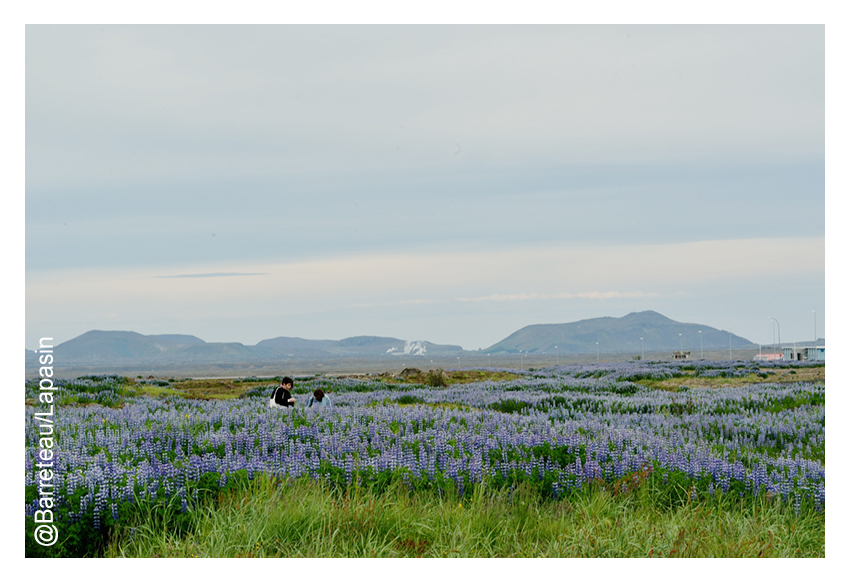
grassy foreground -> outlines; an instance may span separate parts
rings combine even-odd
[[[261,476],[245,487],[220,494],[216,500],[189,513],[189,526],[177,534],[170,514],[152,512],[116,532],[105,551],[105,557],[825,557],[825,515],[811,510],[796,516],[791,508],[772,502],[763,496],[745,503],[708,501],[663,508],[648,487],[617,496],[602,487],[590,487],[566,501],[543,500],[529,489],[491,490],[479,486],[466,500],[430,492],[411,492],[402,484],[379,493],[351,487],[344,494],[308,479],[277,483]]]

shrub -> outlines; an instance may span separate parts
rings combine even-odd
[[[429,386],[436,387],[444,387],[447,385],[441,369],[435,370],[430,370],[427,375],[424,383]]]
[[[416,396],[410,395],[404,395],[395,399],[395,402],[401,405],[420,404],[426,402],[421,398]]]
[[[489,405],[489,408],[507,414],[519,412],[532,405],[529,403],[511,399],[506,399]]]

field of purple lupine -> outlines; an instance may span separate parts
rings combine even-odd
[[[186,512],[206,489],[226,486],[232,478],[250,479],[258,475],[323,480],[334,486],[373,486],[401,480],[413,489],[450,490],[461,496],[482,482],[510,487],[520,482],[533,483],[543,496],[561,499],[595,482],[627,487],[629,475],[652,475],[658,483],[669,484],[672,497],[745,499],[764,495],[797,510],[825,511],[825,384],[801,382],[769,383],[761,368],[750,362],[649,362],[561,366],[533,371],[513,370],[520,379],[437,387],[411,384],[389,385],[379,381],[323,378],[300,379],[295,386],[296,407],[278,410],[267,405],[274,381],[229,400],[195,400],[174,396],[140,396],[118,375],[56,381],[56,407],[50,428],[45,427],[37,382],[26,383],[25,432],[25,512],[29,524],[38,508],[40,438],[55,439],[52,473],[53,510],[59,525],[79,524],[96,530],[120,522],[127,508],[168,501]],[[647,381],[682,377],[737,378],[755,376],[756,381],[742,386],[661,390],[646,386]],[[331,395],[334,406],[318,409],[305,407],[310,394],[317,387]]]

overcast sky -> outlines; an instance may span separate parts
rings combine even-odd
[[[527,324],[566,322],[652,309],[676,320],[727,329],[755,342],[772,343],[775,317],[784,342],[825,336],[825,39],[823,25],[729,26],[26,26],[26,346],[32,349],[43,335],[63,342],[92,329],[194,334],[205,340],[251,343],[281,335],[323,340],[375,334],[484,349]]]

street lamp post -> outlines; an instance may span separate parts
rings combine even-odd
[[[599,343],[597,340],[596,344],[597,348],[597,363],[599,363]]]
[[[811,312],[813,313],[814,323],[814,344],[816,348],[817,346],[817,330],[816,315],[816,311],[814,310]]]
[[[774,321],[776,323],[777,333],[779,343],[780,355],[781,353],[781,328],[778,321],[774,317],[769,318]]]
[[[559,354],[558,347],[556,344],[556,365],[559,365]]]
[[[701,354],[700,358],[702,361],[703,357],[703,348],[702,331],[700,330],[697,332],[699,333],[700,341],[700,345],[701,349],[700,354]]]
[[[775,324],[772,323],[772,353],[775,353],[776,347],[776,329]]]
[[[645,338],[641,337],[642,347],[641,356],[641,360],[645,359],[644,358],[644,339]]]
[[[731,325],[729,328],[729,357],[730,363],[732,360],[732,342]]]
[[[679,333],[680,341],[680,356],[684,355],[683,354],[683,342],[682,333]]]

